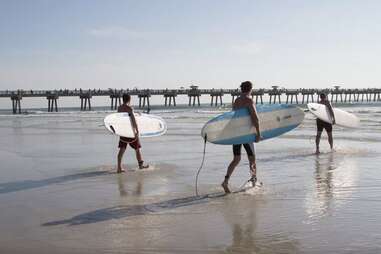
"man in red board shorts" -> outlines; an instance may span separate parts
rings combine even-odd
[[[132,126],[134,130],[135,136],[134,138],[120,137],[119,146],[118,144],[119,150],[119,152],[117,158],[117,173],[121,173],[125,171],[121,166],[122,159],[125,151],[127,147],[127,145],[130,145],[135,151],[137,160],[139,165],[139,169],[149,168],[149,165],[145,165],[140,151],[141,145],[139,139],[139,131],[137,126],[136,121],[132,107],[130,105],[131,96],[127,94],[123,94],[123,104],[118,107],[118,112],[126,112],[129,114],[131,121]]]
[[[320,152],[319,146],[322,132],[324,128],[325,129],[327,133],[330,146],[331,150],[333,150],[333,144],[332,127],[335,123],[335,118],[334,114],[333,109],[326,96],[323,92],[321,95],[320,93],[320,99],[319,104],[323,104],[327,107],[332,119],[332,124],[323,121],[318,118],[317,118],[316,122],[317,126],[316,145],[316,154],[319,154]]]

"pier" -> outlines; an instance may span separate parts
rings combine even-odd
[[[23,98],[36,97],[45,97],[48,101],[47,112],[59,112],[58,103],[60,97],[78,97],[80,100],[80,110],[84,111],[91,110],[91,99],[96,96],[106,96],[110,98],[111,109],[116,110],[121,103],[121,98],[123,94],[128,94],[132,96],[137,96],[139,100],[139,108],[150,108],[150,98],[153,96],[162,96],[164,100],[163,104],[167,107],[176,107],[176,100],[177,96],[188,96],[189,100],[188,107],[196,107],[200,106],[200,97],[204,95],[210,96],[210,105],[215,107],[223,105],[223,96],[230,95],[233,103],[235,98],[240,95],[240,89],[201,89],[197,86],[193,85],[187,89],[183,88],[179,89],[80,89],[69,90],[67,89],[53,90],[12,90],[0,91],[0,98],[10,98],[12,103],[12,113],[17,114],[22,113],[21,106],[21,102]],[[277,86],[273,86],[269,89],[253,89],[252,93],[252,97],[256,104],[263,104],[265,94],[269,98],[268,102],[271,104],[279,103],[294,104],[314,102],[319,100],[319,94],[323,93],[327,94],[329,100],[333,103],[360,103],[364,102],[368,103],[381,101],[381,88],[345,89],[335,85],[333,88],[319,89],[287,89]],[[287,98],[282,101],[282,96]]]

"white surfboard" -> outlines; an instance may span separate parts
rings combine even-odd
[[[149,114],[144,114],[134,113],[135,117],[139,131],[140,137],[150,137],[163,135],[167,131],[167,126],[165,122],[161,117]],[[133,138],[134,134],[132,126],[130,119],[129,113],[123,113],[115,113],[108,115],[104,118],[104,124],[107,129],[112,133],[119,136]]]
[[[354,128],[359,127],[360,123],[360,120],[353,114],[337,108],[333,108],[335,119],[337,125],[345,127]],[[325,122],[332,124],[332,120],[327,107],[325,105],[317,103],[308,103],[307,106],[310,112],[318,118]]]
[[[248,109],[244,108],[238,110],[225,113],[214,118],[207,122],[202,129],[201,136],[211,143],[228,145],[237,144],[242,144],[254,142],[256,138],[256,131],[251,119]],[[278,136],[295,128],[304,120],[304,112],[296,106],[280,104],[275,104],[273,105],[259,105],[256,107],[260,123],[260,127],[262,139],[268,139]]]

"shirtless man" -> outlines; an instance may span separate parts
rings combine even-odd
[[[234,156],[232,161],[228,167],[226,176],[222,184],[225,193],[229,193],[231,192],[228,186],[228,182],[231,175],[236,167],[240,161],[241,157],[241,149],[243,145],[247,153],[250,167],[251,178],[250,180],[254,187],[257,180],[256,175],[256,163],[255,152],[253,143],[243,144],[233,145],[233,154]],[[233,105],[233,111],[242,108],[248,108],[251,117],[252,123],[255,128],[257,133],[255,143],[259,142],[260,140],[259,119],[252,99],[251,98],[252,84],[249,80],[241,83],[241,94],[235,101]]]
[[[325,129],[327,133],[330,146],[331,150],[333,150],[333,144],[332,127],[335,123],[335,118],[333,110],[331,105],[327,99],[326,95],[324,93],[320,94],[320,99],[319,104],[323,104],[327,107],[332,119],[332,124],[323,121],[318,118],[317,118],[316,122],[317,126],[316,145],[316,154],[320,153],[319,147],[321,136],[323,129]]]
[[[130,105],[131,96],[127,94],[123,94],[123,104],[118,107],[118,112],[126,112],[129,114],[131,121],[132,126],[134,130],[135,136],[136,137],[132,138],[120,137],[119,146],[119,152],[117,158],[117,173],[121,173],[125,171],[126,170],[122,169],[121,164],[123,156],[128,144],[135,150],[137,160],[139,165],[139,169],[149,168],[149,165],[144,165],[144,162],[140,151],[141,145],[139,139],[139,131],[136,122],[132,107]]]

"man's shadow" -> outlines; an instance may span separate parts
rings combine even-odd
[[[49,185],[63,183],[76,180],[87,178],[100,176],[110,174],[112,173],[108,171],[95,171],[93,172],[89,172],[74,174],[55,177],[45,179],[37,180],[27,180],[10,182],[4,183],[0,183],[0,194],[2,194],[20,191],[44,187]]]
[[[69,219],[48,222],[41,225],[44,226],[50,226],[61,225],[66,224],[71,226],[75,225],[88,224],[111,220],[114,219],[119,219],[150,214],[159,213],[168,210],[189,206],[207,203],[211,200],[214,199],[226,196],[226,194],[221,192],[197,196],[192,196],[181,198],[172,199],[154,203],[142,205],[120,206],[116,206],[97,210],[77,215]]]

